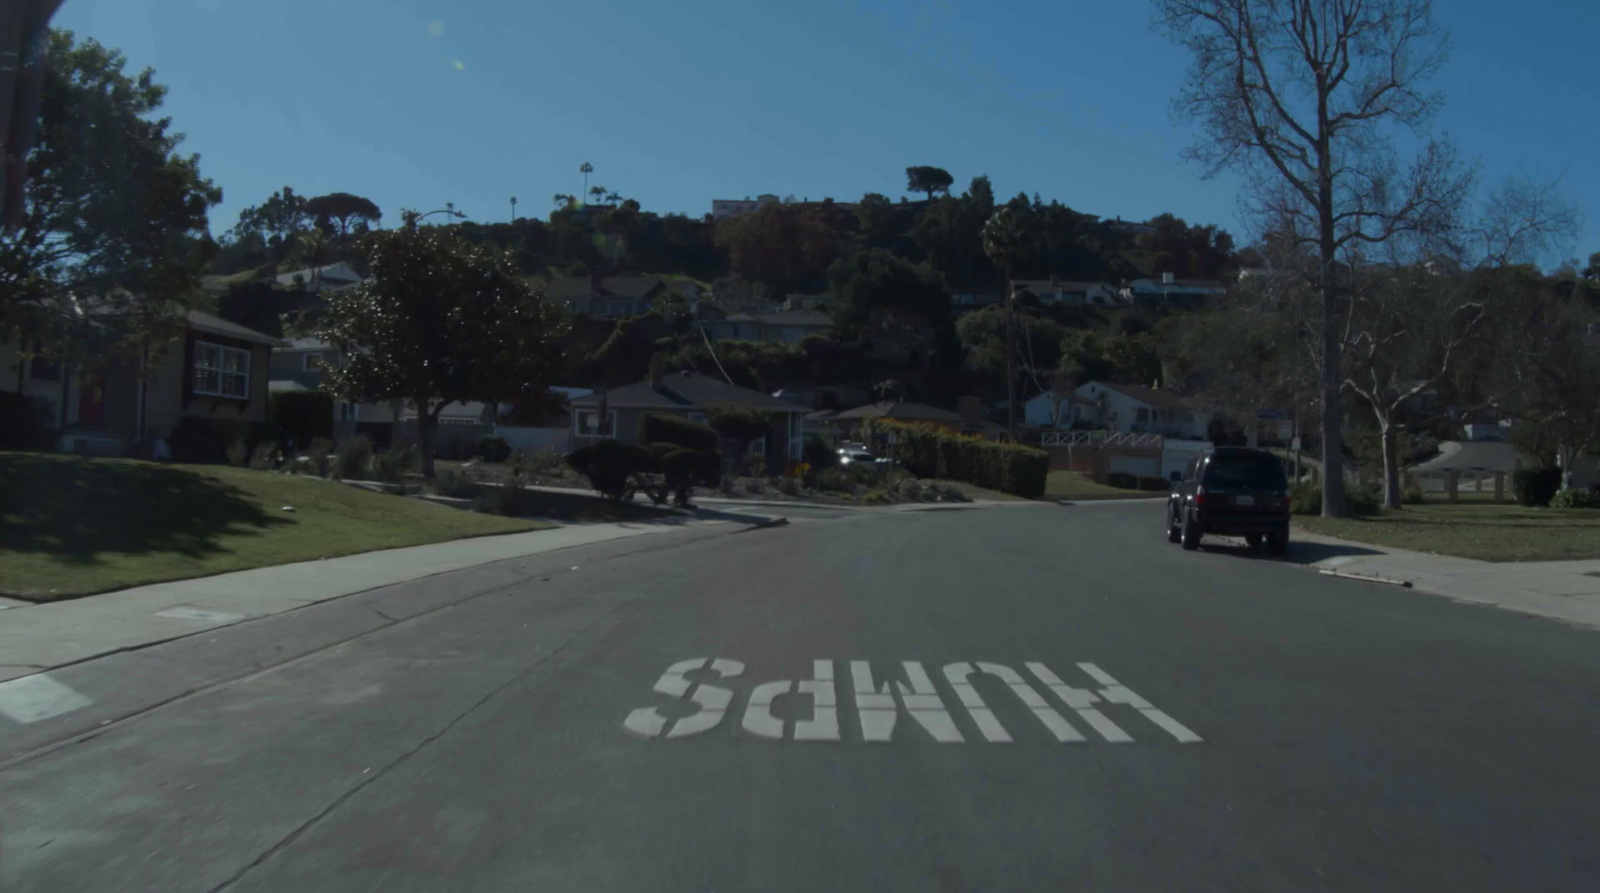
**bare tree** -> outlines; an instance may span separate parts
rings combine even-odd
[[[1349,283],[1340,281],[1339,253],[1348,248],[1380,244],[1402,233],[1427,233],[1450,227],[1472,180],[1460,170],[1450,145],[1429,140],[1409,166],[1402,166],[1384,131],[1391,124],[1420,129],[1442,101],[1420,87],[1444,62],[1448,42],[1432,21],[1429,0],[1156,0],[1157,26],[1192,52],[1194,63],[1174,108],[1179,118],[1201,124],[1203,136],[1187,153],[1211,174],[1232,168],[1245,173],[1250,207],[1259,220],[1314,248],[1317,260],[1316,283],[1320,299],[1322,457],[1336,464],[1342,454],[1342,308]],[[1345,515],[1344,477],[1325,474],[1323,514],[1333,518]]]

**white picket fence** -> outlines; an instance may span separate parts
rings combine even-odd
[[[1138,447],[1159,449],[1163,447],[1165,438],[1157,434],[1141,434],[1100,431],[1069,431],[1065,432],[1046,432],[1041,435],[1041,448],[1080,446],[1113,446]]]

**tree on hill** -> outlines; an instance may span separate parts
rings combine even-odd
[[[316,222],[318,227],[331,235],[342,237],[361,232],[377,225],[383,216],[377,205],[367,198],[343,192],[336,192],[306,200],[306,210]]]
[[[828,270],[829,285],[838,302],[838,314],[842,322],[890,332],[901,332],[921,335],[949,320],[951,305],[950,295],[941,276],[929,267],[914,265],[882,249],[871,249],[833,263]]]
[[[547,390],[562,358],[566,324],[563,313],[531,286],[505,253],[468,243],[450,227],[418,226],[414,215],[398,229],[369,234],[366,244],[372,274],[357,287],[331,294],[320,334],[344,353],[346,365],[327,370],[332,389],[351,400],[407,400],[417,409],[423,475],[433,477],[433,441],[440,412],[448,403],[461,401],[507,402]]]
[[[819,220],[816,212],[793,205],[770,203],[757,209],[716,223],[715,243],[728,253],[730,271],[763,285],[769,297],[777,299],[791,292],[817,284],[837,254],[838,234]]]
[[[924,192],[930,202],[937,191],[947,193],[954,180],[948,172],[941,168],[930,166],[913,166],[906,169],[908,192]]]
[[[222,199],[222,191],[199,173],[198,156],[178,153],[181,137],[159,113],[167,92],[149,68],[130,75],[123,55],[91,39],[78,42],[70,31],[50,30],[42,43],[43,87],[18,226],[0,234],[0,342],[17,335],[58,348],[74,348],[88,332],[63,330],[69,298],[95,298],[89,310],[118,317],[117,332],[137,341],[166,324],[196,299],[200,275],[216,248],[208,233],[207,210]]]
[[[291,187],[285,185],[280,191],[271,195],[260,205],[247,207],[240,212],[236,225],[229,230],[228,238],[235,242],[244,243],[256,239],[274,251],[279,260],[288,249],[297,235],[311,227],[313,218],[307,208],[307,199],[295,193]]]

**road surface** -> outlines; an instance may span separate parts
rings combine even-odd
[[[1163,541],[1159,502],[878,513],[807,513],[788,526],[736,533],[688,531],[586,547],[442,575],[55,671],[27,722],[0,717],[0,891],[21,891],[996,890],[1571,891],[1600,890],[1600,633],[1412,592],[1329,578],[1227,546],[1189,554]]]

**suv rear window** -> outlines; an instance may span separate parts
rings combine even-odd
[[[1245,456],[1215,456],[1211,462],[1205,477],[1205,482],[1219,486],[1235,486],[1253,489],[1282,490],[1287,489],[1287,480],[1280,463],[1276,458],[1265,455]]]

